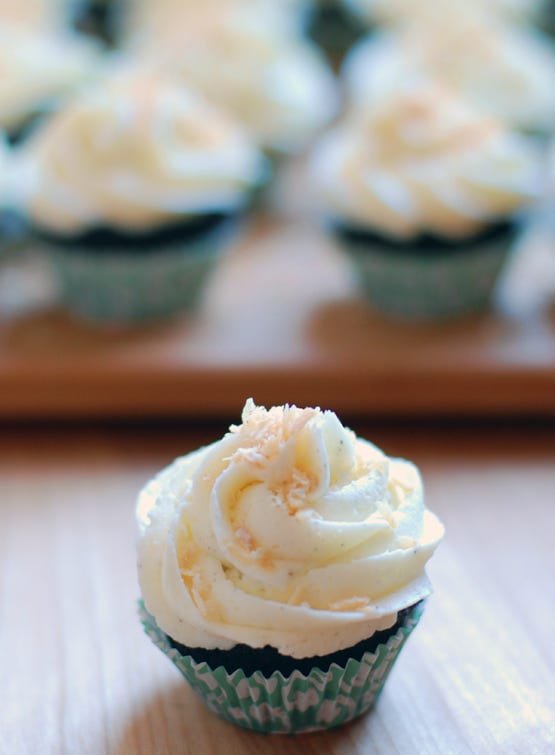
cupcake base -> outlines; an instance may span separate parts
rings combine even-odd
[[[431,320],[439,318],[450,318],[481,310],[487,306],[500,273],[511,249],[518,230],[517,223],[508,222],[494,225],[479,235],[459,241],[451,241],[431,236],[423,236],[405,243],[362,230],[342,225],[334,226],[333,233],[351,258],[365,298],[377,309],[396,318],[419,320]]]
[[[226,652],[187,648],[175,642],[160,629],[153,618],[140,602],[140,615],[145,631],[154,643],[176,666],[211,711],[221,718],[238,726],[262,733],[295,733],[319,731],[340,726],[360,716],[373,707],[404,644],[421,617],[425,605],[423,601],[399,613],[396,624],[390,629],[379,633],[349,649],[328,655],[299,660],[282,655],[272,648],[254,649],[239,645]]]
[[[41,247],[51,260],[58,283],[61,303],[71,312],[93,322],[132,324],[167,318],[180,312],[190,310],[196,305],[207,278],[220,254],[232,237],[236,224],[231,217],[215,215],[141,236],[128,234],[108,229],[97,229],[79,237],[56,237],[39,230],[34,232]]]

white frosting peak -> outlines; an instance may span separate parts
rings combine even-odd
[[[470,12],[465,7],[452,16],[443,12],[423,13],[409,26],[397,31],[379,34],[358,43],[348,57],[344,71],[353,104],[371,102],[387,93],[393,92],[416,72],[436,78],[468,99],[485,112],[518,129],[553,132],[555,128],[555,47],[549,38],[530,28],[504,25]]]
[[[443,535],[442,525],[423,505],[421,480],[415,467],[408,462],[387,459],[382,452],[343,427],[333,412],[277,406],[268,411],[248,401],[241,423],[219,442],[175,462],[143,490],[137,507],[141,531],[139,547],[139,575],[145,604],[163,630],[180,643],[191,646],[227,648],[241,642],[257,648],[269,644],[286,654],[301,657],[329,653],[349,646],[394,623],[398,611],[417,602],[431,592],[423,568]]]
[[[99,225],[134,230],[151,229],[198,214],[234,211],[247,201],[250,191],[260,179],[263,168],[262,158],[240,128],[189,91],[163,76],[142,70],[124,72],[100,84],[51,120],[29,146],[29,157],[34,163],[34,179],[29,198],[29,213],[38,224],[61,233],[75,233]]]
[[[464,8],[486,13],[507,20],[520,20],[539,17],[546,4],[545,0],[346,0],[347,4],[354,10],[372,21],[389,22],[411,22],[418,18],[423,12],[443,10],[451,14],[455,14]]]
[[[2,26],[11,25],[17,25],[23,28],[40,30],[55,29],[61,30],[67,23],[67,17],[72,0],[0,0],[0,21]]]
[[[539,186],[539,165],[536,151],[525,138],[509,134],[500,124],[453,95],[448,89],[429,81],[416,79],[407,81],[393,94],[384,97],[366,109],[361,108],[323,140],[315,152],[313,160],[314,181],[328,212],[343,220],[393,237],[410,238],[426,232],[453,238],[471,236],[490,223],[509,218],[535,197]]]
[[[247,129],[263,147],[287,151],[299,148],[336,113],[338,101],[336,82],[318,49],[301,38],[286,11],[275,3],[217,3],[217,10],[210,1],[205,4],[186,4],[166,16],[157,9],[151,23],[145,23],[133,43],[146,58],[179,76],[181,81],[192,86],[228,112]]]
[[[91,78],[98,62],[98,49],[95,44],[68,33],[32,32],[23,27],[0,24],[0,128],[10,130],[18,127],[29,117],[51,106],[53,102],[71,93],[79,86]]]

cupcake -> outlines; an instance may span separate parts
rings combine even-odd
[[[307,145],[313,135],[329,121],[336,112],[338,99],[335,80],[319,50],[303,38],[288,9],[273,3],[207,0],[202,4],[187,2],[165,12],[166,4],[156,6],[156,13],[144,16],[142,22],[135,21],[127,45],[130,50],[158,66],[170,70],[187,86],[192,86],[228,113],[248,131],[253,139],[269,154],[296,152]]]
[[[487,113],[505,122],[510,128],[544,136],[553,132],[555,127],[555,47],[551,39],[536,29],[506,25],[462,5],[456,12],[447,12],[443,5],[430,11],[420,10],[417,18],[407,27],[369,37],[359,43],[349,54],[343,71],[352,102],[368,102],[385,93],[393,91],[416,72],[436,78],[459,93]]]
[[[63,102],[77,89],[94,76],[99,60],[99,51],[96,45],[73,34],[56,30],[30,30],[18,25],[4,25],[0,23],[0,66],[2,73],[0,80],[0,130],[4,130],[12,142],[20,142],[38,119],[60,108]]]
[[[30,176],[25,205],[35,239],[52,259],[58,273],[62,301],[73,312],[92,320],[112,322],[138,322],[165,317],[192,306],[214,261],[226,245],[263,172],[263,159],[240,128],[219,112],[168,78],[141,69],[114,74],[54,117],[28,144],[24,157]]]
[[[137,511],[140,530],[138,553],[142,621],[150,638],[171,659],[213,712],[231,723],[260,732],[292,733],[334,728],[362,714],[373,705],[404,642],[417,623],[431,588],[424,567],[444,534],[442,524],[424,507],[421,478],[411,463],[386,457],[378,448],[343,427],[333,412],[284,406],[267,410],[247,401],[240,426],[232,426],[223,439],[175,461],[144,488],[139,497]]]
[[[488,117],[436,82],[413,80],[363,113],[361,109],[352,114],[319,144],[312,158],[312,177],[330,231],[351,256],[367,299],[377,308],[389,314],[405,318],[426,319],[464,314],[484,307],[490,298],[497,278],[510,249],[525,206],[536,197],[541,177],[536,146],[525,137],[510,133],[497,121]]]

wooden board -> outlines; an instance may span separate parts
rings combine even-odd
[[[555,314],[550,302],[555,300],[555,242],[543,225],[533,231],[517,251],[490,313],[447,324],[418,325],[393,323],[376,314],[358,299],[348,262],[296,205],[294,211],[286,204],[279,208],[280,217],[258,219],[218,268],[196,316],[137,331],[95,328],[77,321],[50,306],[43,269],[7,270],[0,282],[0,303],[4,302],[0,334],[0,417],[117,417],[235,415],[248,395],[263,403],[294,402],[332,407],[341,412],[369,414],[555,414]]]
[[[446,536],[428,569],[435,589],[420,624],[406,645],[373,712],[347,727],[321,734],[292,737],[266,737],[243,731],[215,718],[143,633],[138,620],[133,502],[139,487],[172,458],[218,438],[225,425],[208,434],[183,425],[173,430],[147,429],[17,428],[0,438],[0,510],[2,518],[2,548],[0,552],[0,656],[3,700],[0,710],[0,752],[12,755],[347,755],[545,755],[555,752],[555,669],[553,575],[555,569],[553,496],[555,429],[522,427],[510,432],[490,429],[432,430],[414,425],[388,429],[372,424],[371,434],[362,425],[355,428],[392,454],[410,457],[423,470],[428,504],[446,524]]]

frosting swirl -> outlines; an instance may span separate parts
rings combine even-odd
[[[39,31],[31,32],[21,27],[0,25],[0,128],[8,130],[17,128],[30,116],[50,105],[53,101],[64,97],[91,78],[98,60],[98,47],[93,43],[68,33],[46,34]]]
[[[536,30],[496,23],[493,19],[462,9],[451,15],[434,8],[434,12],[420,12],[418,18],[409,26],[367,38],[356,45],[345,62],[344,73],[353,103],[366,102],[394,91],[416,72],[439,80],[468,99],[481,109],[517,129],[552,132],[555,127],[555,48],[549,38]]]
[[[526,138],[508,133],[499,123],[484,115],[437,84],[427,81],[407,82],[393,95],[382,100],[366,112],[358,111],[324,139],[314,153],[312,164],[314,182],[328,211],[340,219],[397,238],[413,238],[427,232],[447,238],[469,237],[490,223],[510,217],[536,196],[539,186],[540,171],[536,151]]]
[[[242,207],[264,171],[263,159],[241,130],[226,117],[168,78],[145,71],[124,71],[90,91],[52,119],[30,144],[27,157],[32,165],[33,180],[29,191],[28,208],[31,218],[41,226],[62,233],[76,233],[101,225],[127,230],[152,229],[193,215],[234,211]]]
[[[249,131],[254,139],[265,148],[287,151],[298,149],[336,113],[338,98],[335,79],[318,49],[302,39],[287,10],[268,3],[218,3],[216,13],[210,0],[205,4],[186,4],[178,11],[164,16],[157,6],[154,20],[141,26],[132,45],[145,57],[165,69],[171,70],[184,84],[192,86],[228,112]]]
[[[332,412],[291,407],[258,408],[249,400],[243,413],[243,422],[217,443],[176,461],[144,489],[137,504],[141,533],[139,545],[139,577],[145,604],[161,628],[173,638],[189,646],[228,648],[240,642],[257,648],[270,644],[284,654],[301,657],[323,654],[346,648],[395,622],[398,611],[419,601],[432,591],[423,568],[443,536],[443,526],[423,505],[421,481],[417,469],[409,462],[388,459],[379,449],[345,429]]]

